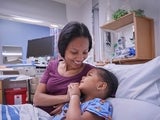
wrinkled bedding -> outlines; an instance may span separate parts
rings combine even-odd
[[[51,120],[52,118],[49,114],[44,111],[42,111],[42,110],[38,108],[33,106],[34,105],[28,104],[24,104],[22,105],[0,105],[0,120]]]

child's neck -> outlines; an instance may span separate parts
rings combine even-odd
[[[82,103],[93,99],[96,98],[106,99],[105,98],[105,97],[101,95],[93,96],[87,96],[83,95],[81,98],[81,101]]]
[[[87,96],[89,97],[83,96],[81,100],[82,104],[84,102],[86,102],[95,98],[97,97],[95,97]]]

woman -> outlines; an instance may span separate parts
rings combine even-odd
[[[89,70],[93,68],[93,66],[89,65],[82,62],[87,58],[88,54],[92,47],[92,39],[88,29],[83,23],[74,22],[70,22],[63,28],[60,34],[58,42],[58,49],[62,59],[58,60],[51,61],[48,65],[48,66],[36,90],[34,97],[33,102],[35,106],[38,106],[47,112],[51,114],[53,114],[58,111],[58,107],[60,109],[59,105],[61,105],[65,103],[65,102],[69,102],[69,98],[67,95],[67,86],[72,82],[80,82],[82,76],[86,75]],[[57,105],[58,105],[57,111],[53,111]]]

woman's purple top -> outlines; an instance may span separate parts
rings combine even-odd
[[[84,69],[78,74],[74,76],[70,77],[65,77],[61,75],[58,72],[58,68],[57,70],[59,62],[58,60],[53,60],[55,61],[50,61],[41,79],[40,83],[42,83],[46,84],[46,93],[50,95],[63,95],[67,93],[67,89],[68,89],[67,87],[69,83],[74,82],[80,82],[80,81],[82,78],[82,76],[85,76],[90,69],[94,68],[94,66],[87,64],[84,63],[85,65]],[[50,107],[39,107],[41,108],[47,112],[49,113],[53,110],[53,106],[48,106]]]

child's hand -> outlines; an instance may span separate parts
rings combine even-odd
[[[80,96],[81,92],[80,94],[79,83],[70,83],[68,86],[68,94],[70,98],[72,95],[76,95]]]

